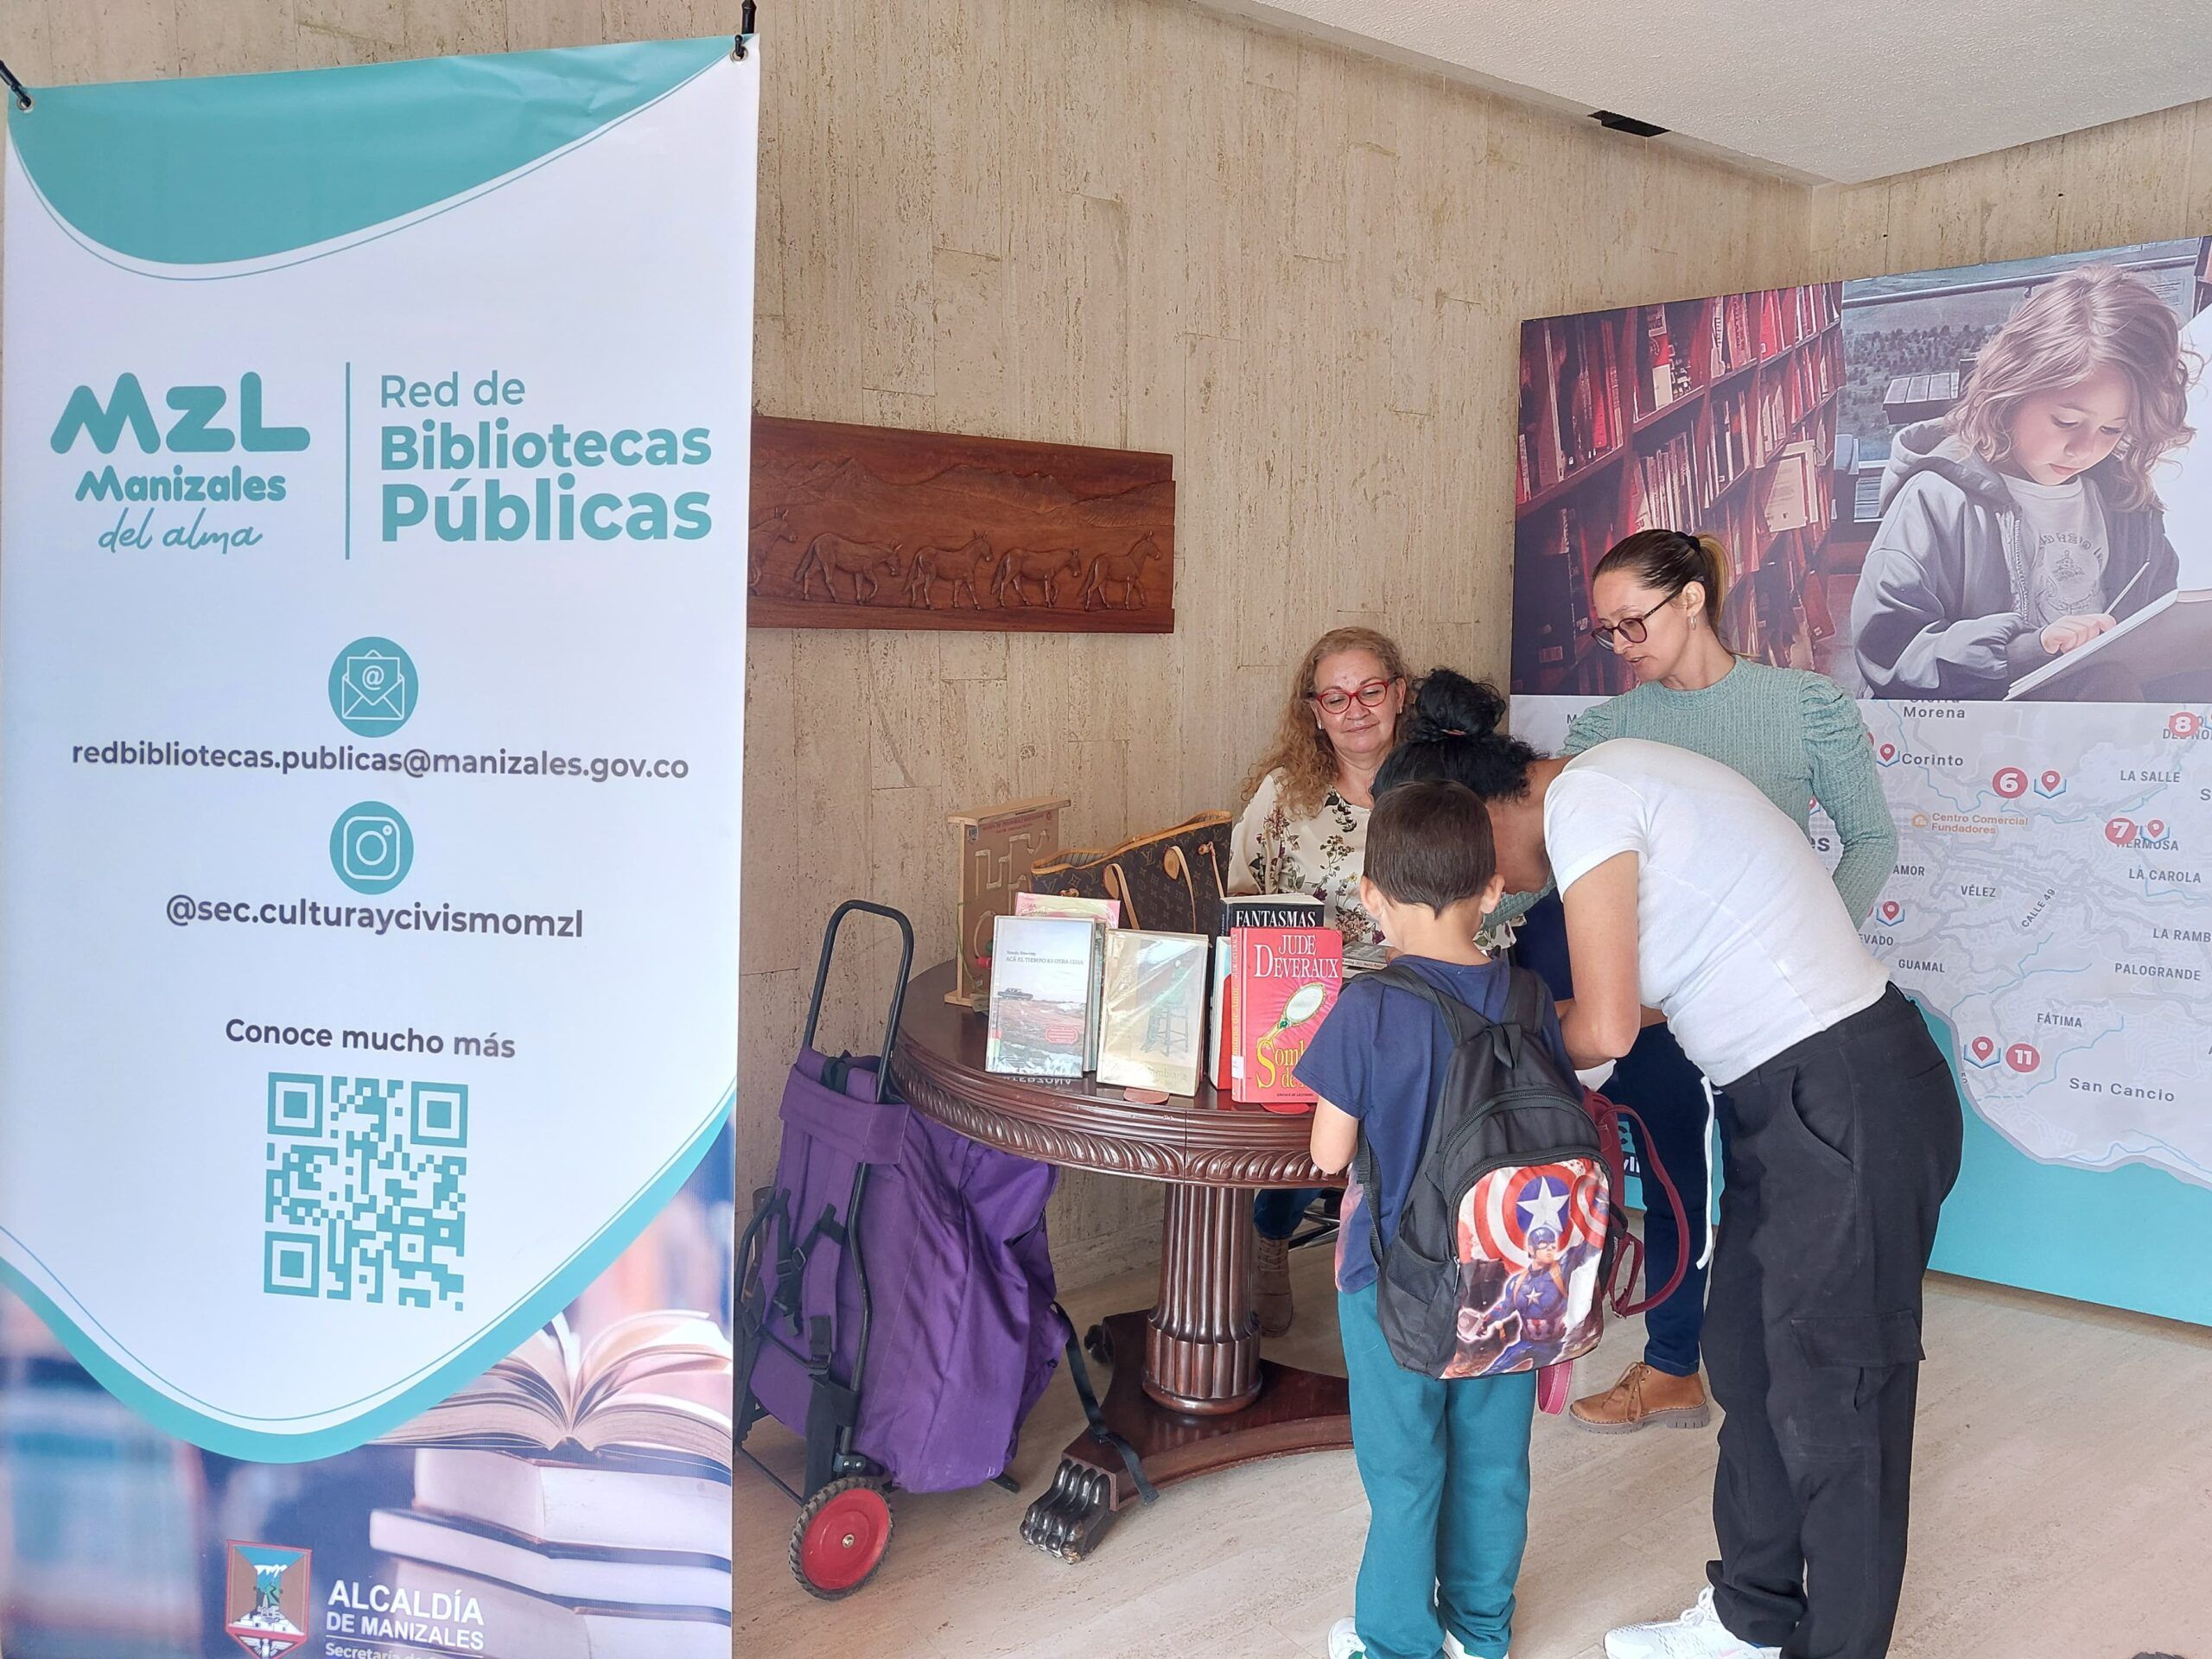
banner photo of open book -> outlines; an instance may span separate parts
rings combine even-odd
[[[4,383],[0,387],[0,1640],[10,1659],[722,1654],[728,1644],[732,1107],[736,1037],[747,505],[759,54],[711,38],[232,78],[41,88],[6,121]]]
[[[1591,579],[1608,549],[1634,530],[1659,526],[1716,537],[1729,555],[1723,637],[1747,661],[1825,674],[1859,700],[1902,846],[1864,937],[1939,1028],[1971,1105],[1966,1166],[1936,1249],[1938,1268],[2201,1322],[2212,1322],[2212,1284],[2139,1269],[2212,1228],[2212,1118],[2200,1109],[2212,930],[2191,925],[2212,842],[2212,238],[2193,238],[1972,267],[1661,303],[1524,322],[1519,386],[1512,689],[1516,729],[1555,750],[1576,713],[1634,684],[1630,664],[1597,638]],[[1831,863],[1840,854],[1835,826],[1816,808],[1811,833]]]

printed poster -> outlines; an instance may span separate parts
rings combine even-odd
[[[1591,637],[1590,571],[1619,537],[1655,524],[1718,536],[1732,559],[1725,632],[1749,658],[1827,673],[1859,698],[1901,841],[1897,867],[1866,928],[1866,939],[1929,1016],[1956,1064],[1969,1109],[1966,1163],[1936,1246],[1937,1268],[2173,1317],[2212,1323],[2212,1287],[2155,1265],[2196,1255],[2212,1217],[2212,1112],[2206,1111],[2212,940],[2204,856],[2212,842],[2212,512],[2211,242],[2190,238],[1939,271],[1635,307],[1523,324],[1516,451],[1513,687],[1517,729],[1554,749],[1575,712],[1631,684],[1626,666]],[[1815,843],[1834,861],[1835,828],[1816,810]]]
[[[240,78],[41,89],[8,117],[0,638],[0,1618],[10,1659],[726,1654],[729,1624],[731,1183],[758,56],[721,37]]]

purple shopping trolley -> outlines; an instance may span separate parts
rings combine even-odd
[[[738,1250],[738,1445],[763,1414],[805,1440],[804,1484],[796,1490],[744,1453],[801,1505],[789,1553],[795,1576],[814,1595],[834,1599],[857,1591],[880,1564],[892,1532],[887,1491],[949,1491],[1005,1478],[1020,1424],[1071,1342],[1066,1318],[1057,1306],[1043,1211],[1058,1173],[1053,1167],[982,1146],[925,1118],[893,1092],[883,1058],[824,1056],[813,1046],[823,995],[841,923],[855,910],[893,921],[903,942],[882,1046],[891,1052],[914,947],[911,925],[901,912],[860,899],[840,904],[826,928],[802,1045],[780,1103],[782,1140],[773,1185],[761,1191]]]

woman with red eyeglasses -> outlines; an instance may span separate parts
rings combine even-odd
[[[1325,632],[1306,652],[1292,678],[1269,752],[1244,782],[1246,805],[1233,831],[1228,888],[1231,893],[1301,895],[1325,899],[1348,944],[1372,944],[1381,936],[1358,897],[1374,777],[1395,746],[1408,689],[1405,664],[1397,644],[1376,630],[1350,626]],[[1287,1243],[1319,1189],[1286,1189],[1260,1193],[1254,1211],[1258,1236],[1257,1312],[1262,1335],[1276,1337],[1289,1329],[1294,1312],[1287,1267]]]

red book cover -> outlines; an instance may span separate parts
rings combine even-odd
[[[1219,947],[1223,964],[1215,988],[1213,1007],[1215,1023],[1211,1036],[1212,1051],[1210,1058],[1208,1077],[1217,1094],[1234,1099],[1233,1086],[1235,975],[1228,970],[1229,944],[1224,939]]]
[[[1315,1095],[1295,1081],[1294,1068],[1340,990],[1343,974],[1343,940],[1338,929],[1325,928],[1237,928],[1231,931],[1236,989],[1232,1003],[1236,1044],[1233,1099],[1287,1112],[1301,1111],[1314,1101]]]

